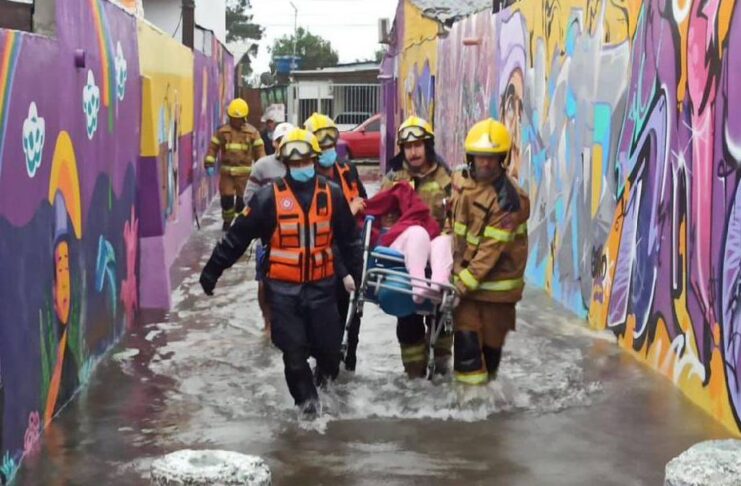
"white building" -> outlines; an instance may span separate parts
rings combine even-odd
[[[143,0],[144,17],[163,31],[170,34],[175,38],[182,41],[183,20],[182,15],[182,0]],[[206,31],[211,31],[222,44],[226,44],[226,27],[225,23],[226,11],[226,0],[195,0],[195,22],[197,26]],[[196,31],[195,40],[196,46],[203,43],[202,38],[199,43],[199,33]]]

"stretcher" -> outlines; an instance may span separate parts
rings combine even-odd
[[[434,283],[429,279],[412,277],[407,271],[403,254],[393,249],[381,246],[371,247],[371,228],[375,217],[367,216],[364,221],[362,236],[363,246],[363,259],[362,280],[356,291],[351,294],[342,348],[343,356],[347,347],[347,330],[355,318],[362,319],[364,303],[370,302],[379,306],[384,312],[397,318],[415,314],[425,317],[428,324],[427,355],[427,378],[431,379],[437,369],[433,349],[440,336],[449,334],[453,332],[452,313],[457,291],[453,285],[435,283],[441,291],[428,295],[426,300],[419,304],[415,303],[412,298],[415,287],[428,288]]]

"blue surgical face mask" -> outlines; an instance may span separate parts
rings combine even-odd
[[[337,153],[334,148],[328,150],[320,155],[319,159],[319,163],[323,168],[328,168],[334,165],[337,159]]]
[[[302,167],[293,167],[289,168],[291,177],[295,180],[299,182],[305,182],[309,180],[314,177],[315,173],[315,169],[313,165]]]

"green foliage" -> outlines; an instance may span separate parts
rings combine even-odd
[[[58,344],[54,331],[56,317],[53,313],[50,301],[46,300],[43,306],[39,311],[40,323],[39,321],[41,365],[42,378],[41,382],[40,409],[40,414],[44,416],[49,387],[51,378],[56,361]]]
[[[227,42],[233,42],[249,40],[259,41],[262,38],[264,29],[260,26],[252,21],[253,16],[247,12],[252,8],[249,0],[228,0],[226,11],[226,18]]]
[[[301,69],[308,70],[334,66],[338,64],[338,54],[332,47],[330,42],[319,36],[312,34],[300,26],[297,30],[296,35],[284,36],[275,41],[271,50],[273,58],[277,56],[289,56],[293,54],[294,44],[294,38],[296,41],[296,55],[302,58]]]
[[[389,50],[385,47],[380,47],[382,48],[377,49],[374,54],[374,60],[379,63],[383,61],[384,57],[388,51]]]

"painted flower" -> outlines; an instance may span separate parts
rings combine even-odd
[[[95,83],[94,75],[92,70],[88,70],[87,82],[83,89],[83,94],[82,98],[83,102],[83,109],[86,119],[87,138],[92,139],[98,127],[98,115],[100,107],[100,89]]]
[[[39,440],[41,432],[41,423],[40,416],[38,411],[34,411],[29,414],[27,428],[24,437],[24,455],[32,455],[38,452],[40,448]]]
[[[36,102],[31,102],[29,108],[27,117],[23,124],[23,150],[25,154],[27,172],[30,177],[34,177],[42,161],[42,156],[45,137],[45,119],[38,116]]]
[[[116,88],[117,97],[121,101],[123,101],[125,96],[126,83],[127,79],[127,61],[124,56],[122,47],[120,41],[117,43],[115,60]]]

